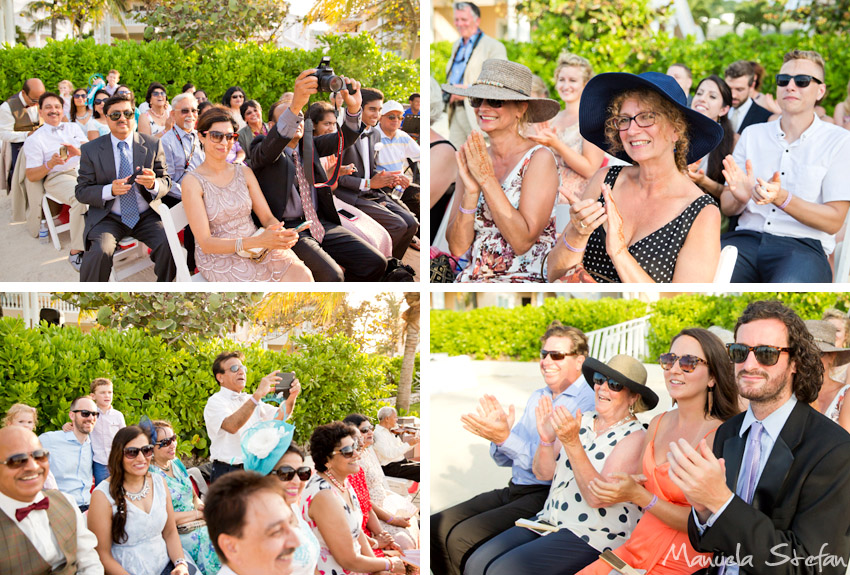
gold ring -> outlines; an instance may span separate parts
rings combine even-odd
[[[580,220],[579,224],[582,229],[586,229],[587,227],[583,220]]]

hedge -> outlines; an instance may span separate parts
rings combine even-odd
[[[684,62],[693,70],[694,84],[714,72],[723,78],[725,67],[732,62],[741,59],[759,61],[767,71],[762,90],[776,95],[774,76],[779,72],[784,54],[795,48],[818,51],[826,61],[826,83],[829,89],[823,104],[831,115],[836,104],[847,97],[846,87],[850,76],[850,61],[847,57],[847,48],[850,43],[850,33],[807,35],[798,31],[791,35],[777,34],[763,34],[754,29],[749,29],[743,35],[729,34],[697,45],[693,38],[673,38],[662,32],[637,44],[610,37],[586,40],[565,34],[562,42],[556,45],[543,42],[526,43],[513,41],[504,41],[509,59],[526,65],[546,82],[553,97],[557,99],[553,79],[554,71],[559,53],[566,49],[585,57],[591,62],[595,73],[608,72],[626,72],[665,71],[671,63]],[[431,43],[431,72],[439,82],[445,82],[445,67],[450,56],[451,42]]]
[[[118,41],[112,45],[98,45],[93,39],[50,41],[42,48],[31,48],[21,45],[0,49],[0,93],[5,98],[20,90],[25,80],[31,77],[40,77],[49,90],[57,90],[58,81],[70,79],[75,87],[87,87],[91,74],[98,73],[104,75],[112,68],[119,70],[122,83],[126,84],[135,92],[137,104],[143,101],[148,86],[153,80],[165,84],[169,99],[179,93],[184,84],[191,81],[199,89],[203,89],[211,101],[219,102],[229,86],[238,85],[244,89],[248,98],[257,99],[266,111],[285,91],[290,91],[298,74],[303,70],[316,67],[323,55],[331,56],[331,64],[336,73],[356,78],[365,86],[381,89],[387,98],[406,102],[410,93],[419,92],[419,61],[405,60],[391,53],[383,53],[370,35],[364,33],[359,35],[325,36],[320,39],[325,46],[308,51],[251,43],[246,44],[218,42],[185,50],[171,40],[138,43],[131,41]],[[327,99],[328,94],[317,94],[312,100]]]
[[[225,339],[197,340],[191,353],[186,347],[167,345],[162,338],[134,329],[123,330],[99,329],[85,335],[76,327],[48,327],[45,323],[38,329],[27,329],[20,318],[0,318],[0,380],[5,383],[0,389],[0,414],[5,414],[12,403],[21,402],[38,408],[38,432],[59,429],[68,419],[68,412],[72,398],[87,394],[91,380],[97,377],[109,377],[114,383],[114,406],[125,415],[127,423],[138,422],[141,416],[171,420],[181,440],[179,447],[181,456],[208,457],[208,441],[202,412],[208,398],[220,388],[211,373],[212,360],[222,351],[238,349],[244,352],[248,375],[247,389],[253,391],[262,377],[276,369],[295,372],[303,387],[291,420],[296,425],[295,442],[306,443],[315,426],[359,412],[373,416],[382,403],[379,399],[394,396],[395,388],[388,382],[387,373],[393,368],[392,358],[361,353],[356,345],[343,336],[308,335],[295,338],[297,351],[292,353],[264,350],[258,345],[241,345]]]
[[[508,309],[491,307],[462,312],[431,310],[431,352],[453,355],[470,355],[477,359],[503,359],[521,361],[533,361],[538,358],[540,337],[550,322],[555,319],[588,332],[650,314],[649,357],[641,359],[652,361],[668,350],[670,341],[678,332],[687,327],[708,327],[717,325],[733,331],[738,317],[749,302],[765,299],[778,299],[793,309],[804,319],[819,319],[826,308],[835,307],[844,310],[850,309],[850,294],[826,293],[747,293],[737,296],[727,294],[722,296],[691,294],[661,299],[651,304],[634,300],[605,299],[597,300],[552,298],[545,301],[543,306]]]

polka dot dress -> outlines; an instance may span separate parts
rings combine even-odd
[[[620,546],[627,540],[641,515],[640,509],[632,503],[618,503],[606,508],[594,509],[584,501],[569,460],[562,447],[557,459],[556,470],[544,508],[535,518],[568,530],[599,551]],[[593,429],[596,412],[582,414],[580,433],[581,442],[593,467],[600,473],[603,468],[605,461],[619,441],[630,434],[645,429],[636,419],[603,432],[597,436]]]
[[[643,238],[628,248],[629,252],[654,281],[658,283],[671,283],[678,256],[693,223],[703,208],[716,202],[710,195],[704,194],[695,200],[678,216],[664,226]],[[590,236],[583,261],[584,267],[593,274],[596,281],[622,283],[606,249],[606,233],[601,225]],[[612,188],[623,166],[615,166],[610,168],[604,182]],[[600,196],[599,200],[604,206],[604,198]]]

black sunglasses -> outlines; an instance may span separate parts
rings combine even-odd
[[[178,111],[183,115],[188,115],[186,114],[192,113],[197,114],[199,109],[195,108],[185,108],[187,109],[182,109]]]
[[[154,452],[154,445],[147,445],[142,447],[125,447],[123,451],[125,459],[131,460],[136,459],[140,452],[147,459],[152,457]]]
[[[366,433],[373,431],[374,427],[373,426],[369,424],[365,424],[364,426],[358,428],[360,432],[365,434]]]
[[[797,87],[804,88],[808,86],[813,81],[819,84],[823,84],[823,82],[814,76],[802,74],[797,75],[781,74],[777,74],[775,78],[778,87],[787,87],[792,79],[793,79]]]
[[[541,360],[545,359],[548,355],[552,360],[557,361],[563,360],[565,357],[579,355],[575,352],[564,352],[554,351],[542,349],[540,353]]]
[[[284,465],[274,470],[274,474],[282,481],[290,481],[295,477],[296,473],[301,481],[305,481],[309,480],[312,474],[312,469],[307,466],[300,467],[296,470],[290,466]]]
[[[332,452],[332,455],[341,454],[344,458],[349,459],[353,457],[355,453],[360,451],[359,443],[355,442],[355,443],[341,448]]]
[[[102,98],[100,99],[96,99],[92,102],[96,105],[104,103],[107,99],[106,98]]]
[[[126,110],[122,111],[117,111],[111,112],[106,116],[113,121],[117,121],[121,118],[122,114],[124,118],[129,119],[134,117],[135,113],[133,110]]]
[[[73,97],[75,99],[82,99],[86,98],[86,94],[84,93],[77,93],[79,94],[74,94]]]
[[[673,353],[666,353],[659,356],[659,363],[664,370],[670,370],[676,362],[678,360],[681,370],[686,373],[692,373],[700,363],[707,365],[707,361],[697,356],[689,355],[679,356]]]
[[[221,143],[223,138],[225,138],[229,141],[232,141],[238,138],[238,134],[236,132],[224,133],[223,132],[206,130],[206,131],[201,132],[201,134],[210,138],[213,143]]]
[[[471,107],[475,108],[479,108],[485,101],[490,108],[501,108],[505,101],[501,100],[487,99],[472,97],[470,97],[470,103]]]
[[[727,352],[732,362],[737,364],[745,362],[751,351],[754,353],[756,361],[760,364],[766,366],[772,366],[777,363],[782,352],[791,352],[791,347],[777,347],[768,345],[750,346],[737,343],[727,344]]]
[[[600,386],[607,382],[609,390],[613,392],[619,392],[625,387],[624,384],[618,382],[600,373],[596,372],[593,376],[593,382],[594,386]]]
[[[155,91],[150,94],[153,96],[165,96],[167,95],[166,92],[160,91]]]
[[[36,463],[43,463],[49,458],[49,451],[44,449],[39,449],[28,453],[20,453],[12,455],[4,461],[0,462],[11,469],[18,469],[24,467],[31,457]]]
[[[95,411],[83,410],[71,410],[71,413],[77,413],[81,414],[83,418],[93,417],[97,418],[99,414]]]
[[[172,436],[158,441],[153,444],[160,448],[164,448],[168,446],[177,441],[177,435]]]

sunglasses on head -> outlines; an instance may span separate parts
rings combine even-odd
[[[814,76],[802,74],[797,75],[781,74],[777,74],[775,78],[778,87],[787,87],[792,79],[793,79],[797,87],[804,88],[808,86],[813,81],[819,84],[823,84],[823,82]]]
[[[99,414],[95,411],[83,410],[72,410],[71,413],[78,413],[84,418],[94,417],[97,418]]]
[[[135,113],[133,110],[126,110],[122,111],[117,111],[111,112],[106,116],[113,121],[117,121],[121,118],[122,114],[124,118],[129,119],[134,117]]]
[[[355,453],[360,452],[360,447],[359,443],[355,442],[354,444],[348,445],[337,450],[334,450],[332,454],[341,454],[344,458],[349,459],[353,457]]]
[[[557,361],[563,360],[565,357],[578,355],[576,352],[564,352],[548,350],[542,349],[540,353],[541,360],[545,359],[548,355],[552,360]]]
[[[471,97],[470,102],[471,107],[475,108],[479,108],[484,102],[491,108],[501,108],[505,102],[504,100],[486,99],[481,98]]]
[[[656,122],[657,117],[655,112],[642,112],[634,116],[628,116],[624,115],[616,116],[610,119],[609,123],[619,131],[627,131],[629,128],[633,120],[640,128],[647,128],[653,126]]]
[[[168,446],[177,441],[177,435],[172,435],[174,436],[157,441],[154,445],[160,448],[164,448]]]
[[[593,376],[593,382],[594,386],[600,386],[607,382],[609,390],[613,392],[619,392],[625,387],[624,384],[618,382],[600,373],[596,372]]]
[[[684,373],[692,373],[700,363],[707,365],[707,361],[699,357],[692,355],[687,355],[679,356],[673,353],[666,353],[659,356],[659,363],[665,371],[671,369],[678,360],[680,368]]]
[[[47,461],[49,456],[49,451],[44,449],[38,449],[28,453],[20,453],[12,455],[4,461],[0,462],[11,469],[18,469],[24,467],[31,457],[36,463],[42,463]]]
[[[312,469],[308,466],[303,466],[295,469],[288,465],[284,465],[274,470],[274,474],[282,481],[290,481],[295,477],[296,473],[301,481],[305,481],[309,480],[312,474]]]
[[[123,451],[125,459],[131,460],[136,459],[140,452],[146,459],[152,457],[154,450],[154,445],[147,445],[142,447],[125,447]]]
[[[750,352],[754,353],[756,361],[760,364],[766,366],[773,366],[778,362],[781,352],[791,352],[791,347],[777,347],[768,345],[750,346],[737,343],[727,344],[727,352],[732,362],[737,364],[745,362]]]
[[[221,143],[225,137],[228,141],[232,141],[238,138],[238,134],[234,132],[225,133],[217,131],[212,131],[209,130],[201,132],[201,134],[210,138],[213,143]]]

